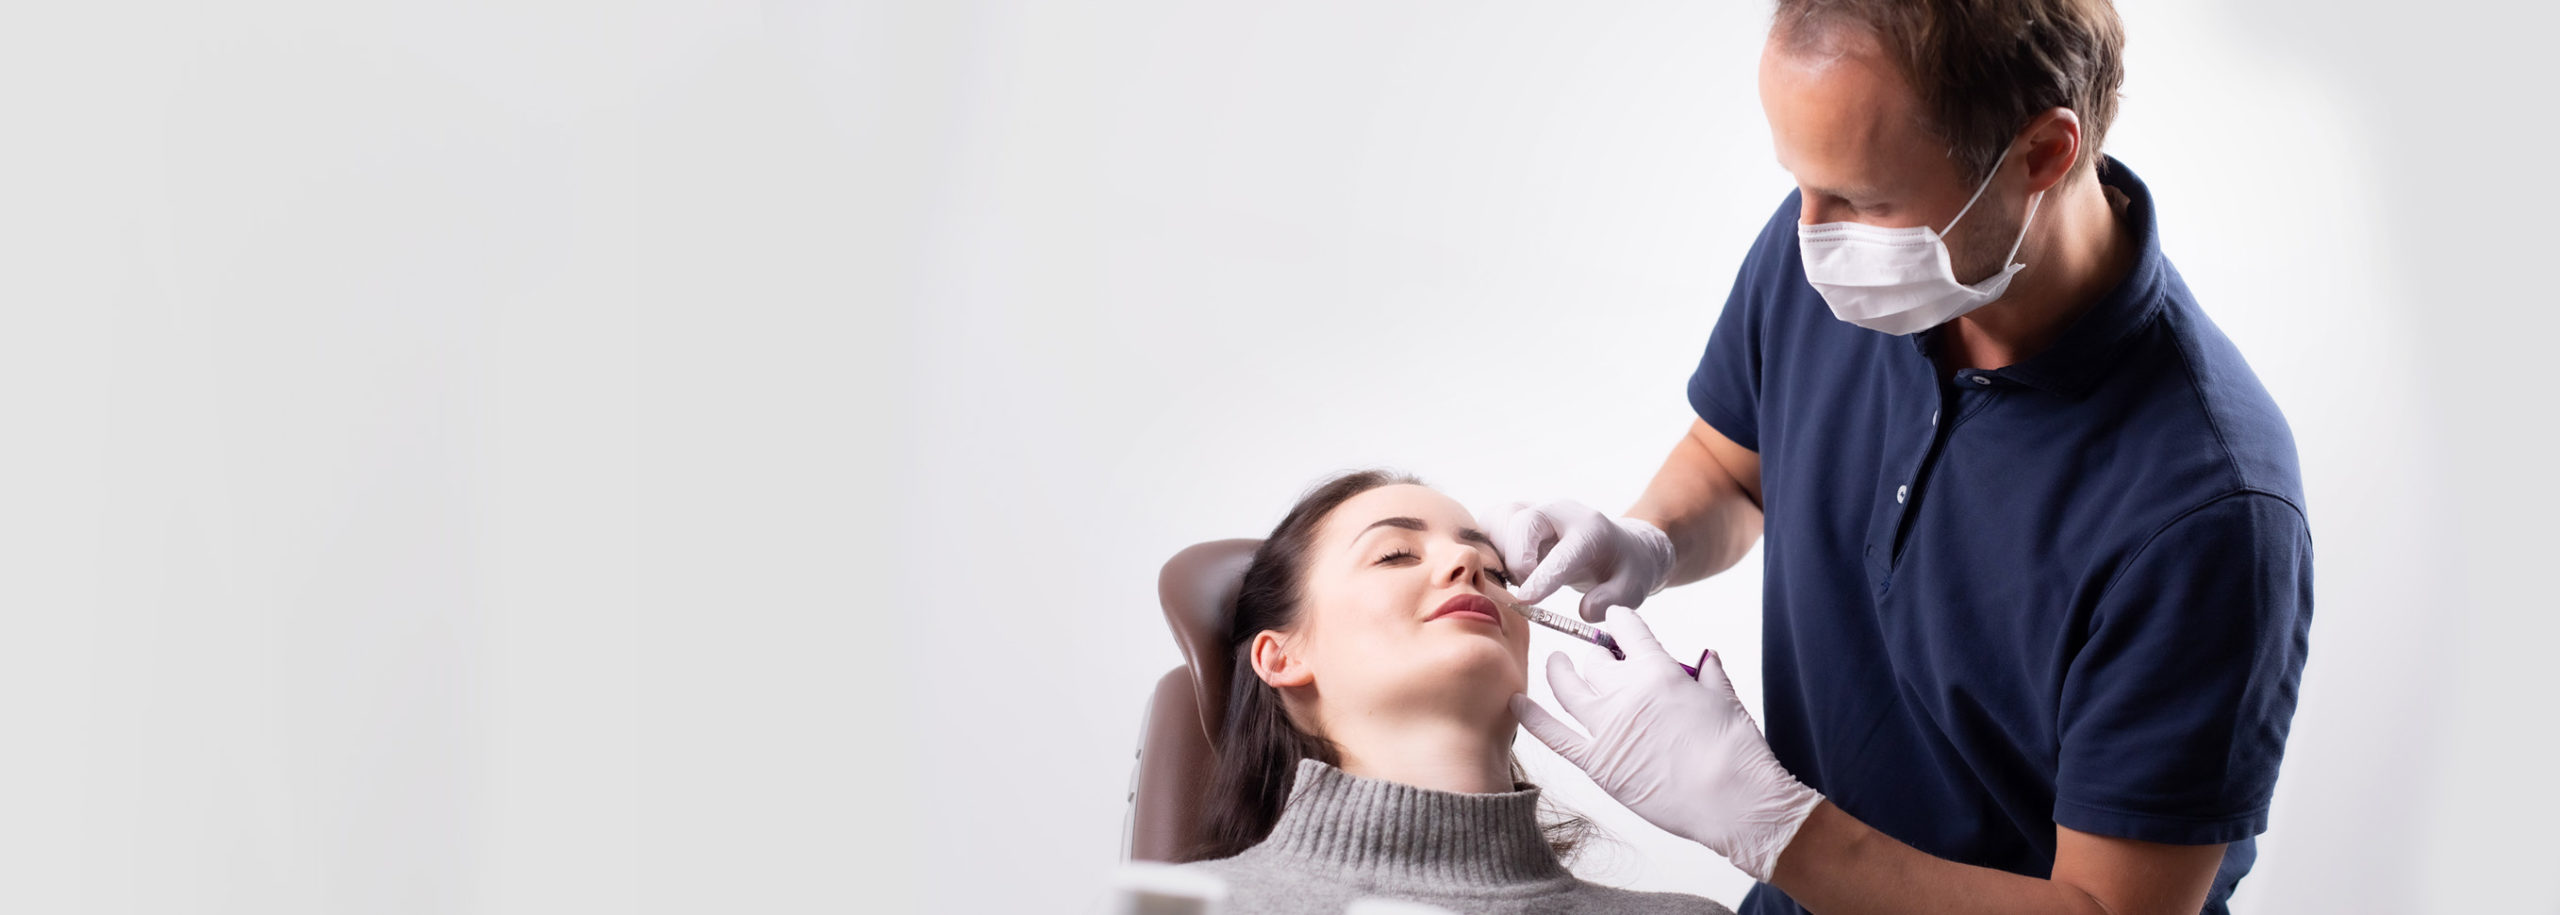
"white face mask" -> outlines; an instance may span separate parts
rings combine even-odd
[[[2025,264],[2013,262],[2043,193],[2038,191],[2001,272],[1969,287],[1957,281],[1941,233],[1927,226],[1885,228],[1850,222],[1835,222],[1799,227],[1799,245],[1806,276],[1840,320],[1895,336],[1911,334],[1945,323],[1997,299]],[[1988,177],[1947,228],[1951,231],[1987,189],[1992,177]],[[1991,172],[1994,177],[2006,154],[2005,149]]]

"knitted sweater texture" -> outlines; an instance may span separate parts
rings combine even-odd
[[[1227,915],[1338,915],[1355,900],[1372,897],[1424,903],[1467,915],[1509,915],[1516,913],[1674,913],[1682,915],[1732,915],[1727,907],[1699,896],[1626,890],[1581,881],[1565,868],[1546,843],[1537,818],[1538,788],[1491,794],[1451,793],[1356,776],[1316,760],[1301,760],[1285,811],[1266,840],[1233,857],[1189,864],[1219,876],[1229,884]]]

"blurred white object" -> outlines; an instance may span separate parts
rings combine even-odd
[[[1458,915],[1450,910],[1418,902],[1375,898],[1364,898],[1355,901],[1345,909],[1345,915]]]
[[[1216,915],[1224,910],[1229,891],[1223,880],[1209,873],[1158,862],[1133,862],[1120,866],[1112,880],[1110,902],[1101,910],[1109,915]]]

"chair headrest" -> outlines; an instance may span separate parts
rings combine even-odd
[[[1260,539],[1228,539],[1198,543],[1179,552],[1164,565],[1159,578],[1160,600],[1169,625],[1184,656],[1197,695],[1202,732],[1213,747],[1223,724],[1232,662],[1227,643],[1244,574]]]

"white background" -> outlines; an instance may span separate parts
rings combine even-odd
[[[1157,565],[1192,541],[1263,533],[1305,485],[1350,466],[1405,468],[1471,505],[1561,496],[1622,510],[1688,421],[1682,391],[1747,243],[1785,193],[1752,84],[1765,6],[1684,2],[931,2],[896,4],[49,4],[0,16],[0,625],[0,909],[17,912],[1075,911],[1093,902],[1115,862],[1139,703],[1176,656],[1153,602]],[[2319,559],[2313,650],[2263,857],[2234,902],[2240,912],[2560,911],[2552,664],[2550,378],[2548,13],[2484,4],[2204,3],[2126,2],[2130,77],[2109,147],[2152,184],[2167,251],[2288,412],[2301,450]],[[1532,774],[1616,836],[1589,876],[1740,901],[1745,877],[1622,812],[1531,741]],[[1738,571],[1647,604],[1668,643],[1719,647],[1756,708],[1757,553]]]

